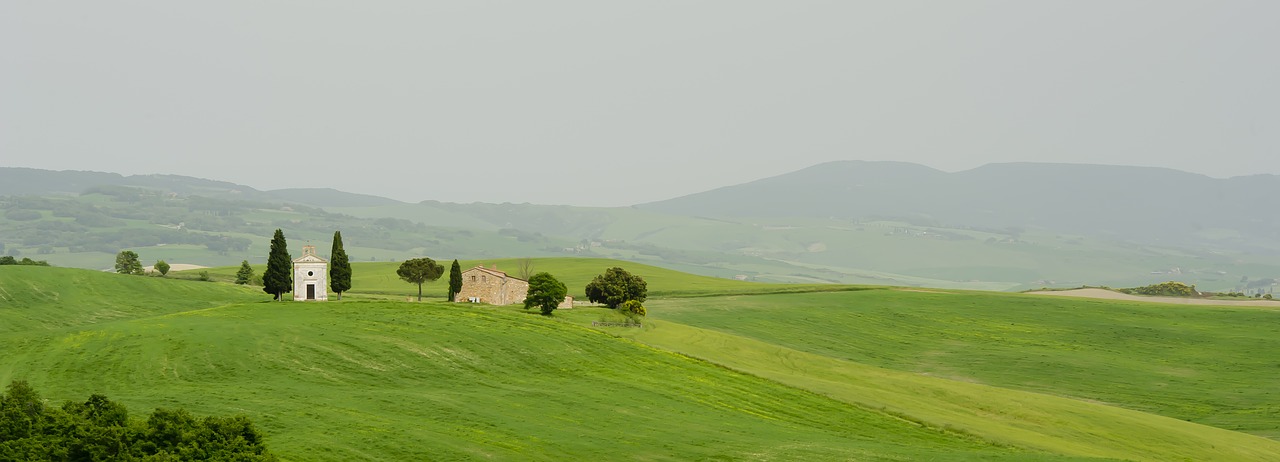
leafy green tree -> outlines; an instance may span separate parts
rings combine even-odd
[[[0,265],[17,265],[18,263],[17,259],[12,256],[7,255],[0,257]]]
[[[338,294],[338,299],[341,300],[343,292],[350,290],[352,286],[352,269],[347,255],[345,252],[340,231],[335,231],[330,256],[329,273],[330,289]]]
[[[271,241],[267,265],[263,275],[264,292],[274,295],[274,300],[283,300],[283,294],[292,291],[292,259],[287,250],[287,244],[281,229],[277,229]]]
[[[634,275],[619,267],[608,268],[605,273],[598,275],[586,286],[585,291],[589,301],[596,303],[602,303],[611,308],[616,308],[628,300],[634,300],[641,303],[647,298],[647,284],[641,277]]]
[[[236,274],[235,284],[244,285],[248,284],[253,280],[254,274],[254,270],[246,260],[243,260],[241,265]]]
[[[549,316],[564,300],[568,290],[565,285],[550,274],[545,272],[532,275],[528,281],[529,286],[524,303],[525,310],[535,306],[540,307],[542,315]]]
[[[117,253],[115,264],[116,273],[125,274],[139,275],[143,274],[143,268],[139,260],[138,254],[132,251],[124,250]]]
[[[158,260],[154,265],[155,270],[159,272],[162,276],[166,276],[171,267],[168,263],[163,260]]]
[[[452,263],[450,270],[449,289],[449,301],[456,301],[456,296],[461,290],[463,282],[462,273],[459,262],[455,259]]]
[[[424,257],[406,260],[400,265],[397,271],[397,275],[404,281],[418,285],[418,301],[421,301],[422,295],[422,284],[428,281],[433,281],[438,279],[444,273],[444,268],[432,259]]]

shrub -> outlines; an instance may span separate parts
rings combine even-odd
[[[629,317],[642,317],[646,316],[646,310],[640,302],[635,300],[629,300],[619,305],[619,311],[623,314]]]
[[[1183,283],[1171,281],[1136,288],[1120,289],[1122,293],[1130,294],[1160,296],[1191,296],[1198,295],[1194,285],[1189,286]]]

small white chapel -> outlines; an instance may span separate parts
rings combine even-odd
[[[328,273],[328,264],[327,260],[316,255],[315,247],[311,245],[304,245],[302,256],[293,260],[293,287],[294,301],[327,301]]]

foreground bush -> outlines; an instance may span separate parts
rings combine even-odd
[[[276,461],[263,445],[262,436],[245,416],[197,418],[184,410],[157,409],[145,420],[129,419],[127,408],[100,395],[93,395],[83,403],[68,401],[60,407],[49,406],[25,381],[14,381],[0,397],[0,460],[47,461],[77,460],[94,461],[116,460],[127,461],[229,460],[242,461]]]

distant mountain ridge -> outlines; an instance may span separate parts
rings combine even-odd
[[[1280,217],[1268,211],[1280,194],[1280,176],[1260,175],[1222,179],[1162,168],[1070,164],[1014,163],[991,164],[952,174],[923,166],[898,162],[838,161],[752,182],[642,205],[636,207],[669,214],[733,218],[770,217],[806,217],[856,220],[893,219],[942,226],[992,229],[1036,227],[1068,233],[1165,240],[1196,240],[1197,234],[1212,229],[1225,229],[1238,233],[1240,240],[1280,238]]]
[[[0,196],[15,195],[80,194],[93,187],[106,186],[120,186],[153,189],[182,194],[226,198],[237,198],[251,200],[288,202],[320,207],[356,207],[403,204],[402,202],[377,196],[344,192],[329,188],[298,188],[263,191],[247,186],[228,182],[177,175],[134,175],[126,176],[114,173],[86,171],[58,171],[28,168],[0,167]]]

